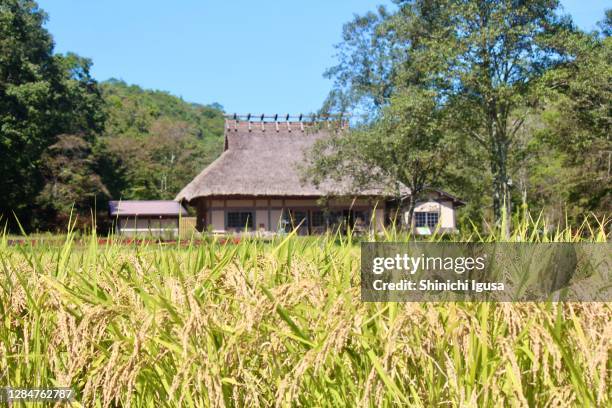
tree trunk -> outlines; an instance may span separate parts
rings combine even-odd
[[[408,199],[407,207],[407,219],[406,226],[408,230],[408,231],[412,231],[414,223],[413,217],[414,213],[414,210],[416,206],[416,199],[415,195],[412,191]]]
[[[508,145],[505,140],[505,135],[496,134],[492,137],[491,144],[492,148],[491,155],[491,170],[493,177],[493,207],[495,222],[504,228],[504,237],[509,237],[511,226],[511,199],[509,181],[507,170]]]

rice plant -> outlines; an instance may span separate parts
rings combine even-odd
[[[70,231],[60,244],[11,243],[6,233],[0,236],[0,384],[7,386],[71,386],[77,394],[73,407],[340,406],[494,407],[501,406],[608,406],[612,403],[610,369],[612,322],[609,303],[362,303],[359,294],[359,238],[335,234],[314,238],[298,238],[295,233],[267,242],[254,238],[233,242],[191,240],[174,244],[146,243],[126,245],[113,238],[102,244],[94,234],[78,237]],[[588,222],[576,229],[549,229],[539,219],[525,218],[506,239],[517,241],[607,241],[606,222]],[[503,238],[494,228],[485,236],[469,231],[463,236],[447,237],[435,234],[428,239],[494,241]],[[391,230],[369,239],[401,241],[414,238]]]

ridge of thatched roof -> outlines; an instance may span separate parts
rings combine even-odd
[[[190,201],[197,197],[222,196],[292,196],[313,197],[330,195],[373,196],[385,195],[382,189],[365,189],[361,191],[350,191],[350,183],[338,183],[331,181],[326,181],[316,186],[308,181],[304,181],[299,167],[305,160],[305,156],[317,140],[330,136],[332,131],[345,131],[328,123],[318,127],[302,122],[255,122],[227,120],[225,132],[225,151],[198,175],[177,195],[175,199]]]

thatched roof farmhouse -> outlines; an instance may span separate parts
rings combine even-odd
[[[176,200],[197,207],[197,227],[201,230],[207,229],[219,232],[236,232],[245,230],[277,231],[299,226],[298,231],[302,234],[322,232],[327,228],[340,224],[350,225],[356,228],[381,228],[389,216],[385,212],[391,198],[383,189],[369,188],[358,191],[351,191],[351,183],[338,183],[327,181],[317,186],[303,179],[300,168],[313,145],[318,139],[328,137],[331,131],[344,131],[333,125],[312,126],[309,122],[291,120],[279,121],[277,116],[268,121],[263,117],[258,121],[236,116],[226,118],[224,151],[221,156],[201,172],[177,195]],[[417,215],[417,226],[434,228],[439,225],[445,229],[455,230],[454,208],[462,203],[444,192],[432,192],[431,200],[420,204],[422,215]]]

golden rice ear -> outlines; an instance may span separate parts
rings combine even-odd
[[[270,241],[256,238],[222,243],[217,236],[195,239],[185,246],[143,241],[135,245],[111,238],[100,243],[98,235],[9,236],[5,230],[0,237],[0,377],[4,383],[32,387],[47,383],[73,387],[81,406],[157,406],[161,403],[170,406],[289,406],[297,401],[304,406],[436,406],[450,403],[457,406],[529,405],[534,401],[548,401],[557,406],[610,406],[609,340],[612,335],[610,303],[370,303],[360,301],[359,246],[338,231],[319,237],[299,237],[292,234]],[[541,223],[531,218],[522,237],[529,239],[608,241],[600,231],[606,220],[579,228],[532,232]],[[472,233],[461,236],[445,235],[444,239],[490,241],[500,236]],[[388,229],[379,239],[407,240],[415,238]]]

